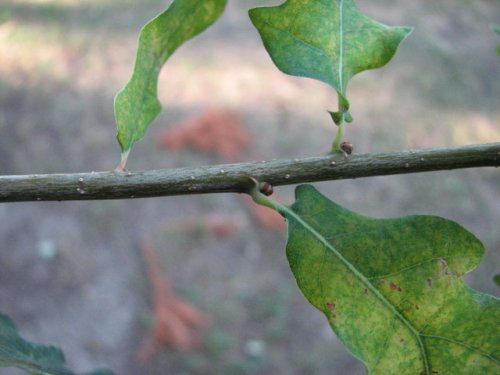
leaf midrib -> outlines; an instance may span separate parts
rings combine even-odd
[[[338,77],[341,94],[342,93],[344,92],[343,81],[343,69],[344,48],[343,43],[344,27],[343,12],[344,0],[340,0],[339,9],[339,52],[338,73]]]
[[[421,335],[405,317],[393,306],[363,274],[359,271],[337,250],[319,233],[292,210],[288,206],[280,205],[279,210],[287,216],[291,216],[315,237],[339,259],[373,294],[384,305],[406,326],[415,337],[418,343],[421,352],[426,374],[430,374],[429,361],[421,337]]]

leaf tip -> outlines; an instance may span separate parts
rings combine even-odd
[[[414,27],[410,26],[399,26],[395,27],[396,34],[399,39],[398,46],[403,42],[411,35],[414,30]]]

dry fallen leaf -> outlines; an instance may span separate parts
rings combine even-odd
[[[227,110],[214,108],[210,108],[200,115],[173,125],[171,129],[164,130],[159,136],[159,145],[168,150],[173,151],[189,147],[199,151],[212,153],[220,156],[225,162],[233,162],[237,161],[248,146],[251,141],[251,136],[239,118],[234,112]]]
[[[147,362],[160,346],[169,346],[175,349],[183,351],[194,349],[199,343],[199,329],[207,327],[210,323],[210,319],[191,304],[176,295],[170,283],[161,269],[158,257],[151,243],[147,240],[142,240],[140,246],[145,263],[147,274],[151,288],[151,294],[153,313],[153,325],[147,337],[140,348],[137,353],[137,360],[142,363]]]

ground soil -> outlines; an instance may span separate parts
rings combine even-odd
[[[364,374],[363,366],[346,351],[331,332],[323,316],[307,303],[297,288],[284,257],[285,233],[263,227],[239,195],[213,195],[119,201],[0,204],[0,310],[10,315],[25,338],[34,342],[56,344],[64,349],[69,367],[80,372],[107,366],[120,375],[155,374]],[[113,118],[113,97],[131,74],[139,27],[164,7],[167,1],[44,1],[4,0],[0,9],[0,174],[57,173],[113,169],[119,161]],[[347,136],[359,153],[499,141],[499,57],[494,53],[499,40],[487,27],[499,19],[497,1],[384,2],[358,1],[360,8],[374,18],[390,24],[408,24],[417,27],[388,67],[356,76],[349,89],[354,123],[348,127]],[[229,110],[237,116],[251,137],[251,143],[233,161],[311,156],[327,152],[335,131],[326,111],[336,107],[334,91],[322,83],[283,75],[273,66],[245,12],[251,6],[274,3],[254,0],[242,2],[230,1],[225,15],[216,26],[181,48],[162,71],[159,88],[164,111],[130,155],[129,170],[206,165],[225,161],[223,155],[190,147],[168,151],[158,141],[163,131],[210,108]],[[499,271],[500,176],[495,169],[482,169],[322,183],[316,185],[327,196],[362,214],[384,217],[422,213],[441,215],[460,222],[484,241],[487,251],[485,262],[466,279],[474,288],[499,295],[491,277]],[[146,237],[158,252],[163,269],[179,294],[209,316],[213,325],[203,333],[200,347],[182,353],[166,346],[146,363],[137,363],[136,354],[151,324],[151,310],[147,277],[138,244]],[[228,236],[218,236],[201,225],[199,230],[170,230],[180,221],[201,218],[209,215],[227,216],[236,227]],[[286,203],[293,200],[293,186],[276,189]],[[14,370],[0,369],[0,374],[19,374]]]

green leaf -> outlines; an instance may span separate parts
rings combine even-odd
[[[21,338],[15,325],[7,315],[0,313],[0,367],[17,367],[31,374],[42,375],[74,375],[74,373],[64,367],[65,361],[63,352],[59,348],[52,346],[45,346],[31,343]],[[97,370],[90,373],[84,375],[113,375],[113,372],[106,370]]]
[[[365,70],[382,67],[391,59],[400,44],[413,29],[409,27],[390,27],[377,22],[360,13],[352,0],[317,0],[313,1],[289,0],[279,6],[254,8],[249,11],[250,17],[260,34],[267,50],[277,67],[285,73],[317,79],[330,85],[339,93],[341,105],[338,112],[346,112],[349,106],[346,96],[347,83],[354,75]]]
[[[482,244],[475,236],[459,225],[443,218],[430,216],[411,216],[393,219],[375,219],[359,215],[333,203],[309,185],[300,185],[296,191],[296,201],[292,206],[279,209],[289,222],[289,237],[287,247],[287,257],[299,287],[307,299],[325,314],[332,328],[350,351],[366,365],[370,374],[499,374],[500,370],[499,360],[500,348],[500,304],[498,299],[471,289],[462,281],[462,276],[479,264],[484,252]]]
[[[498,286],[500,286],[500,274],[496,274],[493,278],[494,283]]]
[[[216,21],[222,13],[227,0],[174,0],[168,9],[145,25],[140,34],[139,43],[134,70],[131,80],[127,84],[117,95],[115,99],[115,115],[117,127],[117,138],[122,150],[122,160],[126,158],[134,142],[139,140],[143,137],[147,127],[161,111],[161,106],[157,97],[157,85],[159,72],[166,61],[180,45],[197,35]]]
[[[500,35],[500,25],[495,24],[491,24],[493,25],[490,25],[490,29],[497,34]],[[499,44],[496,48],[497,55],[498,54],[500,54],[500,46]]]

